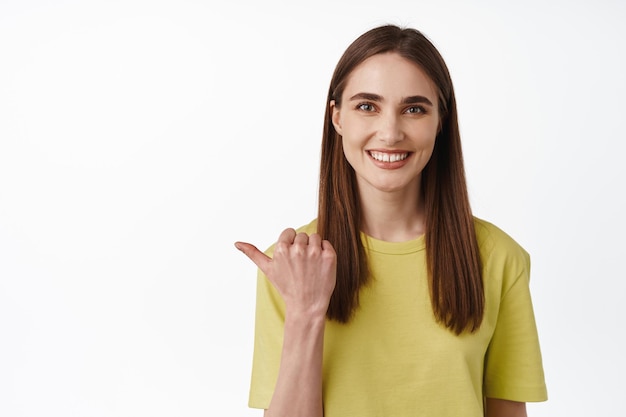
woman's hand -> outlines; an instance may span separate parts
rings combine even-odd
[[[314,316],[325,316],[336,281],[336,254],[332,245],[317,234],[296,233],[294,229],[289,228],[282,232],[275,246],[273,258],[269,257],[260,251],[252,244],[236,241],[235,246],[253,261],[267,277],[278,291],[285,302],[287,314],[302,314]]]

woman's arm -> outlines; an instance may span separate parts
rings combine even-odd
[[[236,242],[236,247],[252,260],[261,270],[280,294],[285,304],[285,317],[282,352],[277,381],[269,408],[263,413],[267,417],[323,417],[322,384],[322,366],[324,333],[327,308],[335,286],[336,274],[336,255],[332,245],[317,234],[309,236],[304,233],[297,233],[292,229],[287,229],[280,236],[275,246],[273,258],[268,257],[251,244]]]
[[[486,398],[486,410],[485,417],[527,417],[526,408],[526,403],[492,398]]]
[[[325,317],[314,319],[302,316],[296,317],[292,316],[286,318],[282,353],[280,366],[276,385],[269,409],[265,411],[265,417],[290,417],[294,416],[311,417],[323,417],[322,390],[322,364]]]

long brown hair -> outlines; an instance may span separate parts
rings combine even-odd
[[[339,255],[337,262],[337,282],[327,313],[327,318],[344,323],[348,322],[358,307],[360,290],[368,281],[367,256],[360,237],[361,216],[355,172],[344,156],[341,137],[334,129],[330,104],[333,99],[339,108],[344,88],[351,72],[366,59],[377,54],[393,52],[419,65],[432,81],[438,91],[440,126],[431,158],[422,172],[422,189],[425,211],[425,239],[431,301],[435,318],[458,335],[468,328],[472,332],[478,329],[482,321],[484,308],[484,294],[480,258],[466,184],[453,86],[448,70],[443,59],[432,43],[420,31],[388,25],[370,30],[359,37],[348,47],[336,66],[328,93],[323,133],[319,190],[318,233],[331,242]]]

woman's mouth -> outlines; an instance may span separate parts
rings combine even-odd
[[[409,156],[409,152],[388,152],[372,151],[368,151],[369,155],[376,161],[381,162],[391,163],[405,160]]]

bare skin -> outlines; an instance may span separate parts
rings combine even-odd
[[[486,398],[485,405],[485,417],[527,417],[526,407],[526,403],[492,398]]]
[[[286,312],[283,347],[277,383],[269,409],[264,412],[266,417],[288,417],[297,415],[303,417],[323,417],[322,388],[322,365],[325,316],[336,281],[336,254],[332,245],[317,234],[296,233],[294,229],[286,229],[281,234],[276,244],[273,258],[268,257],[251,244],[239,242],[235,245],[257,265],[279,292],[285,303]]]

